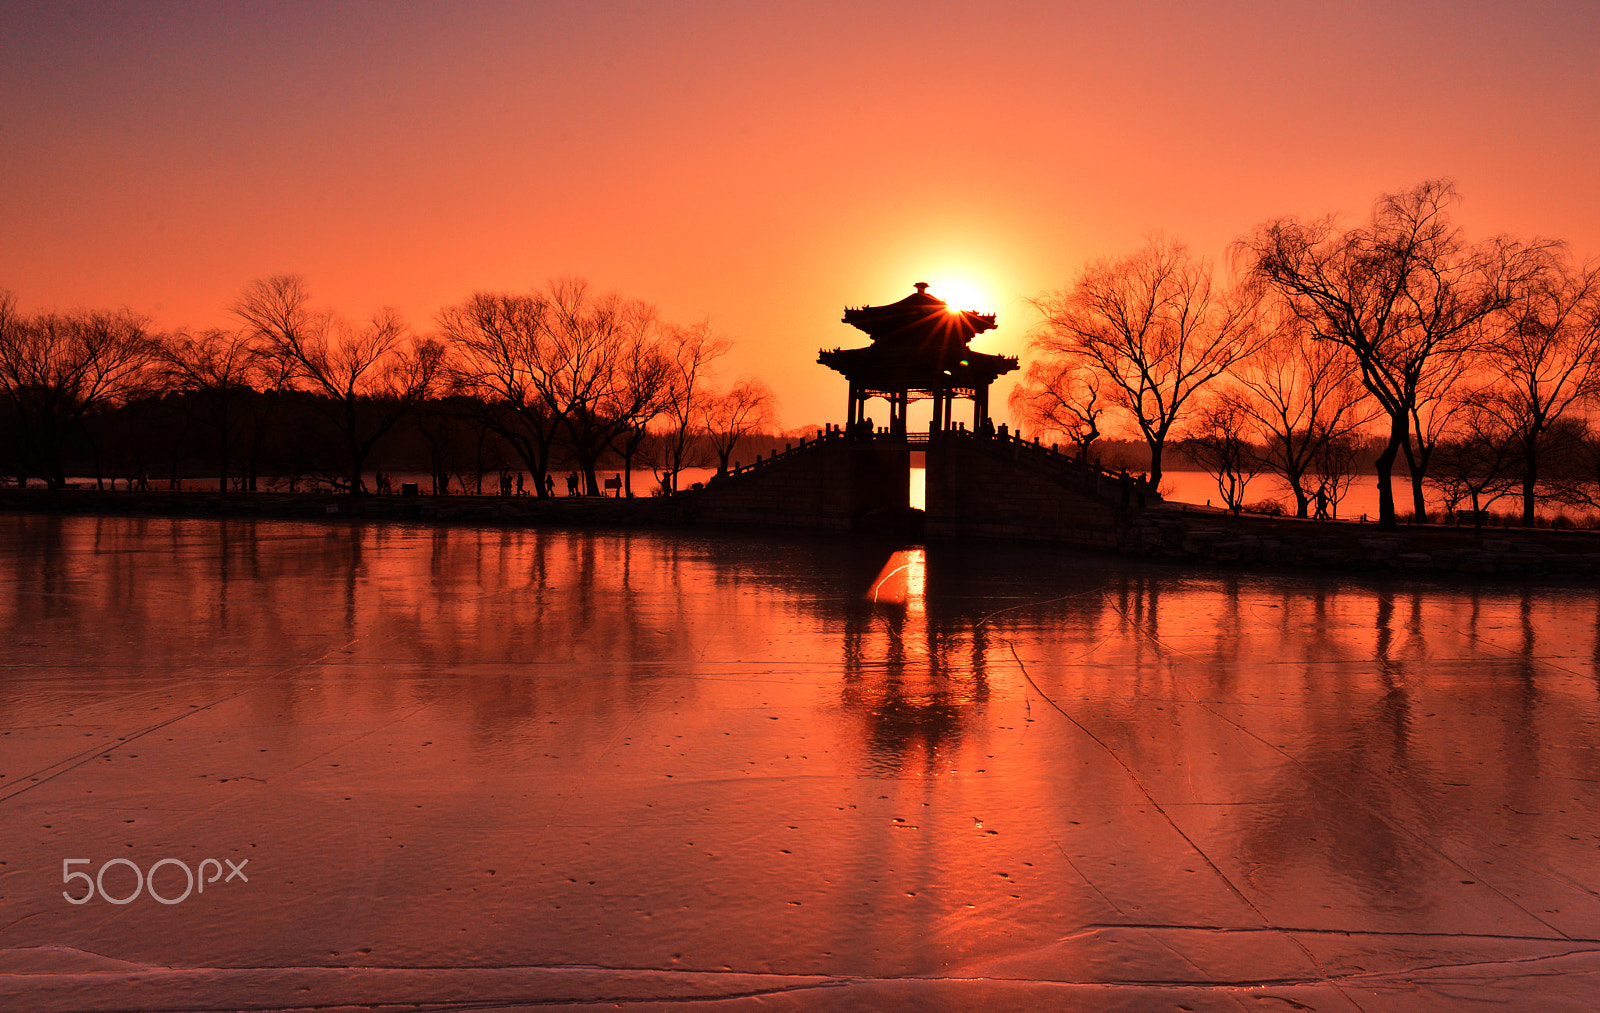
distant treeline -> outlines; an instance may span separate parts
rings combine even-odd
[[[194,333],[156,333],[127,310],[21,315],[12,294],[0,291],[0,474],[21,483],[34,478],[60,489],[73,474],[144,486],[204,476],[227,489],[297,488],[313,483],[365,494],[376,470],[428,474],[428,492],[499,491],[500,474],[528,476],[527,493],[548,496],[554,489],[551,472],[576,472],[586,493],[600,492],[599,471],[653,468],[670,491],[685,468],[730,466],[739,454],[769,451],[776,401],[764,381],[746,377],[723,387],[714,383],[713,367],[732,345],[703,325],[684,327],[662,321],[650,306],[564,279],[530,294],[480,293],[439,313],[433,333],[416,335],[389,309],[358,325],[313,307],[302,279],[282,275],[252,283],[231,308],[241,326]]]
[[[1339,503],[1360,471],[1377,475],[1380,524],[1395,524],[1393,473],[1409,476],[1414,517],[1426,518],[1425,489],[1456,510],[1517,497],[1528,525],[1540,501],[1600,509],[1600,266],[1575,263],[1558,241],[1467,240],[1451,220],[1456,191],[1443,180],[1380,197],[1366,222],[1274,218],[1238,239],[1229,251],[1237,272],[1227,285],[1181,244],[1153,240],[1134,255],[1091,263],[1073,285],[1032,301],[1043,319],[1030,341],[1031,360],[1010,404],[1023,429],[1159,478],[1174,451],[1215,476],[1224,501],[1238,511],[1254,476],[1273,473],[1291,489],[1298,515]],[[686,467],[728,467],[777,425],[773,392],[758,378],[715,384],[714,367],[731,345],[705,326],[666,323],[648,305],[564,279],[527,294],[479,293],[438,313],[428,333],[416,334],[390,309],[357,324],[315,307],[298,276],[253,281],[231,307],[236,328],[160,334],[126,310],[21,315],[11,294],[0,292],[0,473],[61,487],[72,472],[146,482],[207,472],[229,489],[316,481],[363,493],[374,468],[430,474],[430,491],[482,489],[481,475],[526,474],[533,494],[549,495],[551,473],[576,472],[586,493],[600,492],[599,471],[654,468],[670,492]],[[1106,439],[1107,433],[1139,436],[1139,453]]]
[[[1396,523],[1392,474],[1400,467],[1410,479],[1413,517],[1427,517],[1424,490],[1430,488],[1451,508],[1482,510],[1503,497],[1520,498],[1523,524],[1533,525],[1539,501],[1600,508],[1600,267],[1574,263],[1561,242],[1498,237],[1470,243],[1450,219],[1457,193],[1448,181],[1434,180],[1379,198],[1368,221],[1347,225],[1334,218],[1269,220],[1236,241],[1229,252],[1238,272],[1228,286],[1181,244],[1154,240],[1134,255],[1090,264],[1073,285],[1033,300],[1044,321],[1029,344],[1034,357],[1012,398],[1013,412],[1034,432],[1127,459],[1129,448],[1102,446],[1103,427],[1142,436],[1142,450],[1129,466],[1149,471],[1157,484],[1171,449],[1215,476],[1226,503],[1239,510],[1253,476],[1273,473],[1291,489],[1298,515],[1339,503],[1358,470],[1377,474],[1380,524]]]
[[[340,435],[317,396],[300,391],[270,392],[241,389],[230,392],[230,412],[238,421],[225,454],[221,433],[209,415],[215,406],[196,391],[145,396],[86,415],[67,437],[62,454],[63,479],[90,480],[100,487],[172,490],[226,484],[231,491],[301,491],[349,488],[348,465],[340,451]],[[478,422],[487,406],[459,396],[427,400],[390,430],[364,462],[364,477],[371,492],[379,472],[390,476],[394,486],[422,475],[421,492],[496,495],[500,473],[523,474],[526,493],[535,494],[525,463],[496,431]],[[0,419],[6,439],[0,441],[0,483],[50,480],[29,462],[22,443],[10,437],[17,431],[15,414]],[[795,441],[795,434],[752,432],[738,436],[729,463],[748,463]],[[610,449],[599,456],[597,475],[654,467],[662,457],[659,437],[651,433],[640,446],[631,464]],[[684,468],[717,467],[717,457],[708,435],[695,434],[684,456]],[[565,474],[580,473],[581,463],[559,444],[548,463],[561,495],[566,493]],[[631,491],[642,496],[659,491],[653,483]],[[0,403],[1,413],[15,413],[15,405]],[[365,417],[372,407],[363,403],[357,411]]]

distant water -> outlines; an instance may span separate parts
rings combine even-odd
[[[1201,505],[1221,505],[1223,501],[1213,477],[1199,471],[1171,471],[1164,473],[1162,484],[1170,501]],[[1376,479],[1363,474],[1351,485],[1340,502],[1332,506],[1333,515],[1341,519],[1376,518],[1379,512]],[[1249,505],[1275,500],[1290,516],[1295,512],[1295,499],[1285,482],[1265,474],[1251,481],[1244,500]],[[656,474],[648,469],[635,469],[630,475],[633,496],[646,497],[658,494],[661,484]],[[911,468],[909,505],[921,509],[925,507],[925,472],[920,466]],[[1541,504],[1538,513],[1546,519],[1561,515],[1577,521],[1591,517],[1590,511],[1556,504]],[[687,491],[695,482],[706,482],[716,473],[714,468],[689,468],[679,474],[678,489]],[[416,482],[424,493],[431,491],[431,481],[425,473],[399,472],[389,474],[395,490],[404,482]],[[1411,510],[1411,488],[1407,477],[1396,477],[1396,509],[1406,515]],[[1497,514],[1520,514],[1520,496],[1500,498],[1489,506]],[[185,478],[182,485],[189,490],[215,490],[217,483],[215,478]],[[474,476],[452,476],[451,493],[461,494],[463,479],[469,492],[477,488]],[[482,485],[483,495],[498,495],[498,473],[484,474]],[[567,496],[566,471],[553,473],[557,496]],[[1428,502],[1430,511],[1444,511],[1444,502],[1430,492]],[[621,471],[602,469],[597,473],[600,480],[623,477]],[[69,481],[84,487],[93,486],[93,478],[75,477]],[[527,473],[523,472],[525,494],[536,495]],[[368,489],[377,489],[377,472],[367,475]],[[165,481],[152,476],[152,488],[166,489]],[[120,488],[126,484],[119,478],[115,484]],[[311,488],[313,483],[302,483],[301,488]]]
[[[1170,500],[1183,503],[1221,505],[1223,501],[1214,478],[1202,472],[1175,471],[1163,473],[1163,487],[1171,487]],[[1379,502],[1375,477],[1363,474],[1355,480],[1339,503],[1332,507],[1335,517],[1342,519],[1356,519],[1365,514],[1370,521],[1379,515]],[[1274,499],[1290,516],[1295,512],[1295,499],[1287,484],[1271,476],[1260,476],[1248,485],[1244,500],[1247,506]],[[1576,520],[1592,516],[1589,510],[1556,504],[1540,503],[1537,514],[1546,519],[1560,515]],[[1406,516],[1412,509],[1412,489],[1409,477],[1397,476],[1394,488],[1396,511]],[[1521,496],[1499,498],[1488,506],[1493,513],[1521,515]],[[1430,512],[1437,514],[1445,510],[1445,503],[1429,490],[1427,501]]]
[[[1407,996],[1407,1008],[1446,1009],[1463,994],[1577,1009],[1600,970],[1600,598],[1594,590],[1200,571],[1025,547],[586,531],[0,515],[0,905],[0,1009],[148,1009],[315,1005],[572,1002],[795,994],[843,1008],[1215,1005],[1283,999],[1320,1009],[1379,993]],[[179,899],[188,874],[221,872],[242,870]]]

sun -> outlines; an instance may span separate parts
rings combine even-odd
[[[929,292],[946,302],[951,313],[958,313],[964,311],[993,312],[992,297],[979,285],[967,278],[947,277],[930,279]]]

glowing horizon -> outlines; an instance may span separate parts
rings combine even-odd
[[[999,328],[977,339],[982,351],[1020,356],[1034,318],[1026,299],[1069,285],[1088,261],[1129,253],[1159,231],[1220,265],[1229,241],[1273,215],[1363,217],[1376,197],[1440,175],[1457,180],[1467,233],[1567,239],[1579,259],[1600,254],[1600,197],[1588,183],[1600,149],[1600,71],[1587,43],[1600,31],[1600,9],[1498,10],[1449,18],[1431,6],[1368,3],[1340,11],[1284,10],[1269,19],[1147,4],[905,9],[882,4],[775,9],[456,5],[389,4],[379,17],[355,7],[192,8],[154,3],[19,7],[0,34],[0,78],[7,91],[0,281],[25,311],[126,306],[165,329],[233,326],[228,307],[254,278],[303,274],[317,303],[355,320],[393,304],[417,331],[475,291],[525,291],[569,274],[655,305],[668,321],[706,321],[735,343],[719,378],[761,375],[774,384],[786,429],[839,421],[843,381],[813,363],[816,349],[850,342],[840,309],[902,299],[918,280],[955,308],[997,314]],[[961,60],[927,60],[960,37]],[[1002,419],[1010,377],[991,400]],[[1478,66],[1491,53],[1498,73],[1485,79]]]

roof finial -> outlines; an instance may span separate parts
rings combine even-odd
[[[924,293],[929,286],[929,283],[923,282],[914,283],[914,287],[919,294]]]

